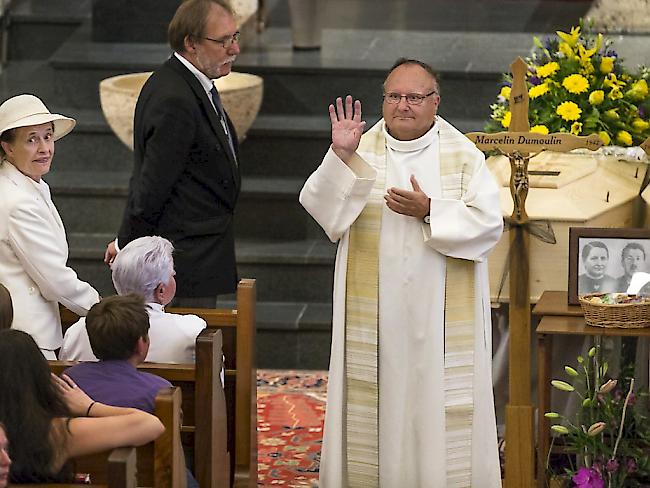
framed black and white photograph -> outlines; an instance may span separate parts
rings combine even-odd
[[[570,227],[569,232],[569,253],[568,298],[569,304],[579,305],[578,295],[596,293],[627,292],[634,273],[642,272],[646,273],[650,272],[650,229],[630,228],[592,228]]]

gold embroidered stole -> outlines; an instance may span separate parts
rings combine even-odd
[[[368,202],[350,230],[346,278],[345,366],[347,399],[346,404],[346,445],[348,488],[379,488],[378,407],[378,342],[379,240],[385,178],[385,164],[383,170],[379,168]]]
[[[472,457],[472,430],[474,407],[474,361],[475,339],[475,262],[447,256],[446,261],[445,304],[444,332],[445,338],[444,371],[445,426],[447,481],[447,487],[471,487]],[[466,191],[472,176],[476,159],[466,152],[456,153],[458,146],[466,142],[464,136],[459,140],[456,133],[451,133],[449,138],[444,137],[447,132],[443,123],[440,132],[440,173],[443,199],[461,199]]]
[[[447,478],[447,487],[471,487],[472,424],[474,408],[473,393],[474,369],[474,308],[475,304],[474,281],[474,262],[447,257],[446,262],[444,379],[446,456]]]
[[[379,417],[378,384],[379,365],[378,316],[379,239],[386,169],[386,149],[380,122],[363,136],[358,152],[377,169],[377,179],[365,208],[350,229],[346,281],[345,365],[346,382],[345,439],[348,488],[379,487]],[[471,486],[472,428],[473,410],[475,294],[474,283],[474,262],[446,257],[444,380],[446,463],[448,486],[460,487]],[[440,172],[443,198],[461,199],[473,174],[475,158],[467,157],[466,138],[442,121],[440,132]]]

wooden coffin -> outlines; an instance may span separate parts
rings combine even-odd
[[[650,228],[650,185],[641,193],[642,206],[644,211],[644,215],[641,226],[646,228]],[[650,172],[650,165],[649,170]]]
[[[533,226],[545,228],[548,221],[556,240],[555,244],[546,243],[532,235],[530,241],[530,302],[536,302],[545,290],[568,290],[569,227],[632,227],[642,225],[645,217],[645,205],[638,196],[646,167],[644,163],[632,163],[618,160],[613,156],[604,156],[597,153],[555,153],[550,151],[541,153],[530,160],[529,171],[537,172],[541,171],[554,173],[541,176],[531,175],[529,192],[526,202],[526,210]],[[504,232],[503,236],[488,258],[492,301],[509,302],[509,292],[507,275],[499,295],[500,284],[505,273],[509,243],[508,233]],[[509,188],[510,166],[508,159],[502,155],[488,158],[487,163],[501,188],[500,193],[501,206],[504,217],[508,217],[512,214],[513,204]]]

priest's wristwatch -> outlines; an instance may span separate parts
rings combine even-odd
[[[430,210],[423,218],[423,222],[426,224],[430,224]],[[429,209],[431,204],[431,199],[429,199]]]

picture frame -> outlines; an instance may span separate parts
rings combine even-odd
[[[568,303],[572,305],[579,305],[579,295],[589,293],[626,292],[629,284],[631,273],[643,271],[650,274],[650,229],[638,228],[605,228],[569,227],[569,236]]]

